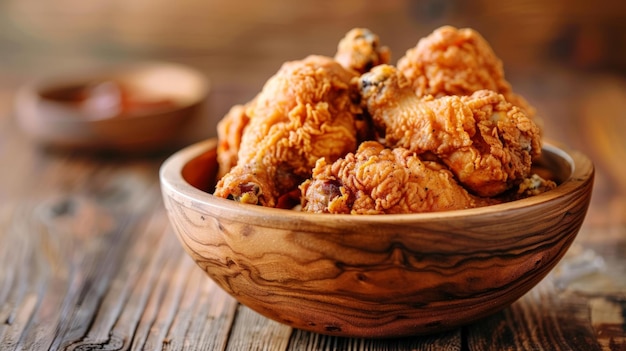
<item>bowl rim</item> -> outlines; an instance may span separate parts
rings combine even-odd
[[[196,97],[187,101],[178,103],[174,106],[153,112],[149,111],[124,115],[124,118],[106,118],[102,119],[80,118],[65,118],[55,123],[64,122],[75,124],[89,124],[110,123],[110,121],[125,121],[150,118],[157,116],[170,114],[174,112],[190,108],[204,101],[211,90],[211,80],[199,70],[185,64],[163,61],[132,61],[117,63],[104,64],[78,69],[73,72],[58,72],[45,75],[32,79],[23,84],[16,93],[15,109],[19,111],[22,106],[37,102],[43,102],[47,105],[59,109],[71,111],[75,114],[80,114],[72,108],[61,102],[43,98],[40,93],[46,89],[84,83],[91,80],[104,79],[108,77],[118,77],[138,69],[168,68],[183,72],[197,79],[199,86]]]
[[[447,211],[401,214],[365,215],[312,213],[283,209],[271,208],[240,203],[215,196],[193,186],[184,179],[182,173],[183,167],[190,161],[198,157],[217,146],[217,138],[211,138],[192,144],[170,155],[162,164],[159,171],[159,175],[163,196],[174,196],[178,201],[182,201],[194,208],[211,208],[234,219],[244,216],[249,218],[261,218],[263,222],[273,223],[288,222],[317,222],[322,223],[330,218],[336,223],[346,223],[350,225],[371,225],[408,224],[427,221],[460,220],[477,216],[491,215],[496,216],[505,212],[521,210],[551,202],[557,201],[562,198],[581,191],[593,181],[595,170],[592,161],[580,151],[570,149],[555,141],[544,141],[542,149],[546,150],[564,159],[571,167],[570,176],[554,189],[528,198],[482,207]],[[260,226],[264,223],[253,223]]]

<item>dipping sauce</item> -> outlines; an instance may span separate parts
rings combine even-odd
[[[43,98],[74,106],[74,107],[83,111],[89,119],[117,118],[154,113],[169,110],[178,106],[177,102],[170,98],[164,97],[152,96],[146,92],[134,89],[120,82],[112,81],[101,81],[72,85],[46,90],[40,93]]]

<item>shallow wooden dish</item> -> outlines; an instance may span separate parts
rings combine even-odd
[[[77,149],[94,151],[143,152],[166,148],[190,128],[196,120],[209,92],[209,82],[205,76],[192,68],[177,64],[161,62],[140,62],[98,67],[46,76],[27,83],[17,93],[15,103],[17,121],[23,131],[41,144],[63,149]],[[117,96],[102,94],[91,102],[89,108],[73,99],[70,95],[81,96],[87,95],[87,88],[102,83],[125,88],[114,91]],[[142,108],[127,110],[115,109],[119,106],[109,100],[117,98],[122,92],[132,91],[139,98],[134,98],[144,104]]]
[[[536,164],[551,171],[560,184],[556,189],[531,198],[483,208],[424,214],[363,216],[315,214],[245,205],[212,196],[206,190],[214,180],[216,169],[216,140],[208,140],[178,151],[163,164],[160,173],[163,196],[170,220],[184,248],[204,271],[220,286],[243,304],[270,318],[297,328],[326,334],[356,337],[393,337],[437,332],[469,323],[506,307],[535,286],[558,262],[575,238],[584,219],[591,197],[594,169],[590,160],[579,152],[563,150],[551,144],[545,145],[542,158]]]

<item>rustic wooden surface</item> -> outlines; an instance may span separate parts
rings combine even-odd
[[[626,13],[623,1],[595,3],[559,1],[502,2],[422,1],[254,1],[232,2],[188,0],[173,5],[167,1],[141,1],[7,0],[0,3],[0,350],[456,350],[626,350],[626,122]],[[545,280],[510,307],[483,320],[451,332],[429,336],[384,340],[336,338],[295,330],[262,317],[237,303],[210,281],[181,249],[166,217],[158,182],[158,168],[168,153],[137,157],[60,152],[43,148],[22,134],[14,121],[13,100],[16,89],[31,77],[95,63],[143,59],[166,60],[186,64],[204,71],[213,83],[203,124],[187,143],[214,135],[214,124],[232,104],[249,100],[282,62],[312,53],[333,54],[338,39],[353,26],[366,26],[378,33],[397,58],[418,39],[443,23],[474,27],[483,33],[503,60],[507,74],[515,89],[533,103],[543,117],[547,137],[584,152],[593,160],[597,171],[592,203],[581,232],[564,259]]]

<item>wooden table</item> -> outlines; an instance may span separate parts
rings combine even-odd
[[[423,8],[401,1],[364,7],[353,1],[343,6],[328,2],[283,2],[282,17],[258,6],[240,14],[228,5],[209,13],[210,4],[189,3],[185,11],[163,9],[165,2],[158,2],[143,16],[133,16],[132,0],[116,17],[113,7],[97,1],[103,11],[75,13],[48,5],[40,8],[28,1],[5,6],[3,16],[16,25],[35,27],[20,50],[8,37],[17,30],[0,37],[0,248],[0,350],[182,350],[626,350],[626,81],[622,49],[608,53],[604,34],[612,32],[581,15],[584,11],[574,6],[568,21],[578,25],[578,32],[559,31],[562,16],[525,6],[494,8],[484,1],[479,9],[462,7],[463,2],[424,2]],[[213,84],[202,128],[186,144],[215,135],[214,124],[232,104],[249,100],[282,62],[312,53],[332,55],[337,41],[351,26],[367,26],[379,33],[398,58],[423,35],[449,20],[458,26],[472,26],[481,30],[504,60],[509,79],[517,90],[528,98],[544,118],[547,137],[584,152],[593,160],[597,170],[593,200],[582,229],[565,258],[545,280],[509,308],[473,324],[443,334],[388,340],[352,339],[321,335],[295,330],[265,318],[240,305],[208,279],[181,249],[165,215],[158,180],[159,166],[172,151],[144,157],[102,156],[48,150],[23,135],[14,121],[13,98],[17,88],[36,75],[88,62],[133,59],[160,59],[187,64],[205,72]],[[611,16],[617,4],[591,16],[623,31],[623,16]],[[526,32],[513,28],[532,14],[543,13],[534,23]],[[176,28],[154,24],[174,18],[180,22]],[[213,22],[206,25],[195,14],[202,9]],[[47,38],[62,39],[57,45],[40,46]],[[221,37],[210,30],[224,28]],[[85,35],[73,34],[78,27]]]

